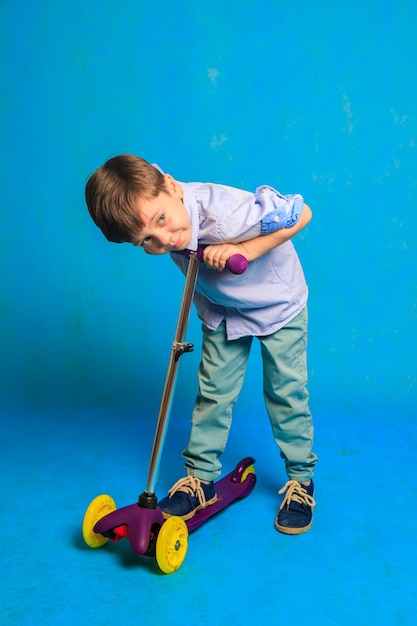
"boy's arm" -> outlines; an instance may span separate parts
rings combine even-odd
[[[250,262],[263,255],[278,246],[287,241],[303,229],[310,221],[312,217],[312,212],[309,206],[305,204],[299,219],[295,225],[289,228],[283,228],[271,233],[264,235],[236,244],[228,243],[222,244],[210,245],[205,248],[203,254],[203,260],[208,267],[214,269],[221,271],[224,269],[227,259],[234,254],[242,254]]]

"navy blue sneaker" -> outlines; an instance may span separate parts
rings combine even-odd
[[[179,516],[185,521],[190,519],[200,510],[215,503],[217,499],[213,482],[206,484],[202,482],[196,477],[188,476],[179,480],[169,491],[169,495],[158,503],[158,506],[161,511],[164,518],[166,519],[172,516]]]
[[[309,530],[312,524],[313,512],[312,510],[316,503],[313,496],[314,492],[314,485],[312,479],[309,486],[303,485],[295,480],[291,480],[277,493],[282,494],[287,491],[279,509],[275,522],[275,528],[280,532],[287,534],[294,535],[301,534]]]

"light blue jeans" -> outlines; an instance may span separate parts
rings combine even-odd
[[[259,337],[263,366],[263,389],[265,405],[270,421],[275,441],[284,460],[288,478],[302,482],[310,480],[318,457],[312,452],[313,436],[312,418],[308,404],[306,352],[307,338],[307,308],[279,331],[267,336]],[[207,481],[215,480],[220,474],[221,466],[220,458],[226,446],[232,419],[232,411],[242,386],[253,337],[248,336],[235,340],[227,340],[224,321],[214,332],[203,325],[202,357],[198,373],[199,388],[192,416],[192,428],[187,448],[184,453],[186,473]]]

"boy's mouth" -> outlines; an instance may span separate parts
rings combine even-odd
[[[183,243],[183,241],[182,232],[181,234],[178,238],[173,244],[172,248],[175,249],[177,249],[181,247]]]

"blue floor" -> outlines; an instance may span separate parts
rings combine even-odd
[[[260,623],[294,620],[298,623],[313,620],[318,624],[413,624],[417,607],[415,592],[416,561],[415,504],[416,490],[414,477],[407,471],[410,460],[415,457],[416,424],[406,415],[315,413],[321,462],[317,475],[317,505],[313,528],[305,535],[293,538],[276,533],[272,524],[279,501],[276,491],[285,480],[269,435],[266,417],[260,412],[249,415],[237,409],[235,425],[223,466],[230,471],[241,457],[250,454],[256,458],[257,482],[254,491],[190,535],[187,556],[181,568],[174,575],[161,575],[155,561],[132,555],[127,541],[92,550],[83,543],[80,524],[90,499],[103,492],[112,494],[118,506],[133,504],[144,486],[150,431],[148,417],[137,418],[130,413],[112,414],[103,410],[20,411],[10,408],[2,417],[2,459],[8,458],[3,494],[3,545],[2,624],[115,624],[214,623],[230,623],[251,624],[256,616]],[[158,488],[163,494],[174,476],[180,476],[181,468],[175,453],[183,435],[174,427],[175,437],[168,443]],[[259,417],[256,436],[252,421]]]
[[[414,470],[417,460],[417,276],[417,82],[415,78],[417,5],[413,0],[355,0],[343,6],[338,2],[296,0],[292,2],[214,1],[204,6],[195,0],[152,4],[141,0],[74,2],[4,0],[0,5],[1,96],[0,251],[2,262],[0,298],[0,449],[2,512],[0,623],[6,626],[104,625],[314,624],[320,626],[412,625],[416,623],[417,486]],[[133,555],[126,540],[94,550],[85,545],[80,531],[85,509],[96,495],[109,492],[119,507],[134,503],[144,488],[157,414],[183,286],[181,274],[167,258],[149,259],[131,247],[108,244],[87,215],[83,194],[87,176],[108,157],[130,151],[158,163],[180,181],[208,180],[250,189],[268,183],[284,193],[301,192],[313,210],[313,221],[295,240],[309,285],[309,387],[315,424],[315,451],[319,457],[315,479],[317,505],[312,529],[305,535],[290,538],[274,531],[274,519],[280,500],[277,491],[287,481],[262,402],[259,346],[255,343],[223,463],[225,474],[248,454],[256,458],[257,485],[252,493],[191,534],[186,560],[176,574],[162,575],[154,560]],[[193,313],[188,334],[196,349],[183,357],[156,494],[162,497],[183,472],[181,452],[187,441],[200,343],[200,325]]]

